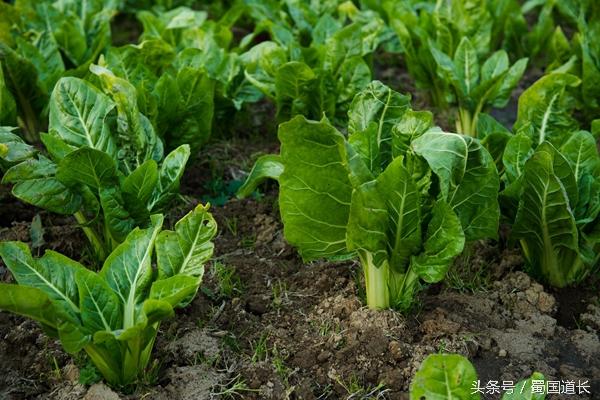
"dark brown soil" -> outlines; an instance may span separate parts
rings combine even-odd
[[[214,263],[208,266],[204,286],[195,301],[172,320],[164,324],[155,347],[156,367],[145,385],[135,388],[133,394],[119,394],[124,399],[197,399],[220,398],[267,399],[405,399],[412,376],[426,355],[441,351],[462,353],[474,362],[481,380],[519,380],[539,370],[549,379],[590,380],[592,393],[600,393],[600,299],[572,291],[550,292],[522,272],[522,260],[517,251],[496,243],[476,243],[467,256],[458,260],[447,285],[435,285],[422,291],[414,313],[407,317],[392,311],[374,312],[363,306],[360,266],[354,261],[303,263],[284,240],[276,200],[276,185],[270,185],[261,197],[243,200],[230,199],[223,207],[212,207],[219,226]],[[84,386],[78,383],[79,371],[86,365],[83,355],[74,360],[62,351],[58,342],[45,336],[35,323],[0,312],[0,399],[115,399],[116,394],[103,385]],[[167,220],[172,222],[194,206],[206,187],[217,178],[226,183],[241,179],[241,174],[259,154],[277,150],[276,142],[253,144],[237,138],[228,144],[216,143],[191,168],[181,187],[186,199],[174,207]],[[44,248],[53,248],[76,258],[85,241],[70,218],[40,213],[46,232]],[[0,208],[19,211],[2,213],[0,240],[29,240],[30,222],[36,212],[4,195]],[[471,275],[476,271],[480,279],[467,281],[466,267]],[[225,270],[233,273],[228,279],[218,272]],[[574,324],[565,316],[571,310]]]

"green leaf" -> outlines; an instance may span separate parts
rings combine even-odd
[[[428,111],[414,111],[409,109],[404,114],[400,120],[392,127],[392,156],[396,157],[400,155],[405,154],[410,147],[410,143],[415,139],[420,136],[433,126],[433,114]]]
[[[498,108],[502,108],[506,106],[513,91],[521,79],[527,67],[528,62],[528,58],[522,58],[513,64],[501,81],[498,87],[490,96],[492,106]]]
[[[159,214],[152,218],[152,226],[147,229],[136,228],[127,236],[126,240],[113,251],[106,260],[100,272],[100,277],[106,281],[118,298],[118,303],[123,304],[122,317],[124,330],[133,326],[137,319],[136,310],[145,298],[145,294],[151,284],[153,272],[151,266],[154,243],[162,225],[163,219]]]
[[[284,121],[298,114],[319,117],[320,105],[317,99],[313,98],[315,94],[313,88],[317,77],[315,73],[309,66],[304,63],[296,61],[292,61],[279,68],[276,75],[275,84],[276,94],[277,116],[277,121]]]
[[[77,147],[67,144],[59,135],[55,133],[41,133],[40,138],[45,148],[51,157],[55,162],[59,162],[61,160],[67,155],[77,149]]]
[[[538,372],[534,372],[530,378],[518,382],[512,391],[512,393],[503,393],[502,400],[543,400],[546,398],[547,386],[547,382],[545,379],[544,375]],[[537,391],[541,389],[541,393]]]
[[[41,178],[25,180],[21,181],[14,185],[12,191],[13,195],[23,201],[35,206],[60,214],[73,214],[81,208],[82,200],[80,195],[72,191],[55,178],[51,177]]]
[[[137,103],[137,93],[135,87],[129,82],[116,76],[106,68],[91,64],[90,71],[96,75],[102,84],[103,89],[111,96],[116,106],[118,115],[117,120],[119,154],[119,158],[121,162],[120,169],[126,172],[132,171],[149,159],[153,159],[158,162],[163,156],[163,146],[161,140],[157,137],[151,123],[146,116],[140,113]],[[110,151],[105,152],[112,155]]]
[[[49,130],[58,136],[68,144],[78,147],[86,146],[102,151],[115,158],[117,150],[113,136],[114,122],[114,103],[90,84],[80,79],[69,77],[59,79],[53,91],[50,102]]]
[[[5,80],[3,71],[2,62],[0,62],[0,125],[15,125],[17,121],[17,116],[16,103],[11,93],[8,88],[7,84]]]
[[[267,96],[274,99],[276,95],[275,78],[279,68],[288,61],[288,58],[285,49],[273,42],[269,41],[265,41],[254,46],[240,56],[240,59],[244,66],[244,77]]]
[[[506,147],[509,140],[513,137],[512,133],[496,120],[488,114],[480,114],[477,118],[477,133],[482,145],[485,147],[490,154],[501,171],[502,159]]]
[[[127,209],[121,192],[118,187],[114,186],[100,187],[99,194],[100,203],[104,214],[104,220],[105,226],[112,239],[118,243],[122,242],[131,231],[136,226],[136,222]]]
[[[83,147],[68,154],[59,162],[56,174],[56,178],[64,184],[71,187],[81,184],[86,185],[96,190],[106,186],[116,184],[118,180],[116,165],[111,156],[102,151],[87,147]]]
[[[386,232],[390,267],[396,271],[403,272],[406,268],[411,256],[421,244],[421,200],[417,185],[409,171],[403,164],[403,157],[397,157],[376,180],[376,187],[386,205],[388,220]]]
[[[565,140],[565,136],[577,128],[577,123],[572,116],[572,110],[574,106],[574,99],[567,93],[567,89],[579,85],[580,80],[572,75],[560,73],[552,73],[541,78],[531,86],[519,97],[518,114],[513,130],[517,131],[528,123],[532,125],[534,132],[534,141],[539,144],[547,140],[558,146]]]
[[[159,171],[159,178],[158,187],[155,188],[148,208],[152,211],[156,211],[166,206],[175,197],[178,192],[181,178],[190,155],[190,147],[187,145],[182,145],[169,153],[164,159]]]
[[[146,218],[149,212],[148,205],[152,195],[158,183],[158,166],[154,160],[147,160],[128,176],[126,177],[121,186],[122,196],[127,209],[130,210],[136,220],[141,220]]]
[[[491,81],[500,76],[509,69],[509,58],[507,52],[503,50],[498,50],[491,55],[484,63],[481,68],[481,84],[485,86],[487,81]]]
[[[261,184],[268,179],[278,180],[284,168],[279,155],[263,155],[257,159],[243,185],[238,190],[236,194],[237,198],[244,198],[250,196],[257,188]]]
[[[79,290],[81,317],[82,323],[87,332],[93,333],[99,331],[110,331],[121,328],[123,323],[123,316],[122,303],[118,297],[101,276],[91,271],[84,269],[76,271],[75,277],[75,281]]]
[[[410,400],[431,399],[447,399],[476,400],[480,399],[479,393],[472,394],[472,383],[477,381],[477,374],[472,364],[463,356],[456,354],[431,354],[422,363],[413,380],[410,387]]]
[[[429,283],[433,283],[441,281],[445,277],[449,267],[456,256],[458,256],[463,250],[465,242],[465,235],[458,217],[450,206],[443,201],[437,201],[433,207],[432,212],[432,218],[428,226],[424,246],[424,251],[412,259],[412,266],[421,279]]]
[[[533,153],[533,143],[531,138],[521,132],[515,135],[507,142],[503,156],[503,162],[505,169],[505,173],[503,177],[510,183],[516,181],[523,173],[526,161],[530,158]]]
[[[166,302],[174,308],[188,304],[191,299],[193,298],[197,291],[203,277],[178,274],[167,278],[155,281],[152,285],[149,297],[152,299],[161,300]]]
[[[180,126],[176,125],[171,125],[169,145],[173,148],[187,143],[191,146],[193,150],[197,149],[208,140],[211,134],[214,108],[215,83],[203,70],[191,68],[182,68],[177,75],[177,82],[183,100],[179,116]],[[172,128],[177,126],[177,130]]]
[[[184,275],[202,278],[204,271],[204,263],[210,259],[213,253],[214,247],[211,241],[216,234],[217,230],[216,222],[208,211],[208,206],[199,205],[175,224],[175,231],[165,230],[159,234],[156,243],[156,247],[158,263],[158,275],[160,280],[177,275]]]
[[[381,268],[382,264],[390,257],[389,243],[391,238],[392,243],[396,238],[396,234],[393,230],[393,226],[398,226],[399,233],[397,243],[401,244],[403,237],[409,236],[421,225],[406,226],[398,217],[403,215],[403,203],[399,204],[401,214],[396,214],[396,220],[392,217],[384,197],[377,190],[376,181],[369,181],[357,187],[352,193],[351,204],[346,236],[346,241],[348,250],[366,254],[370,260],[376,267]],[[412,248],[408,247],[400,250],[411,252]],[[403,264],[399,264],[397,270],[402,270]],[[414,208],[416,204],[408,204],[409,208]],[[395,169],[391,164],[388,168]]]
[[[50,298],[41,290],[37,288],[0,283],[0,292],[3,294],[0,297],[0,309],[33,319],[39,322],[43,325],[52,328],[56,328],[57,324],[56,315],[56,307]]]
[[[297,248],[304,260],[311,260],[322,257],[338,256],[346,253],[345,238],[349,212],[352,187],[348,178],[348,171],[345,164],[344,137],[325,120],[320,122],[309,121],[299,116],[281,125],[278,134],[281,144],[281,159],[285,168],[280,177],[280,206],[286,240]]]
[[[439,198],[445,200],[459,216],[467,241],[485,238],[497,238],[499,215],[499,207],[497,199],[499,187],[499,178],[493,159],[477,140],[470,137],[438,131],[431,131],[424,134],[412,142],[412,149],[419,155],[426,159],[430,167],[439,178],[440,192]]]
[[[589,132],[583,131],[577,131],[570,135],[560,148],[560,152],[569,162],[573,171],[575,179],[578,183],[584,175],[590,175],[596,178],[600,176],[600,157],[596,145],[596,140]]]
[[[569,196],[577,195],[571,188],[575,180],[570,166],[551,144],[543,143],[525,165],[522,193],[512,234],[516,239],[520,239],[526,258],[536,273],[555,286],[562,287],[574,281],[579,273],[577,266],[578,250],[578,233]]]
[[[392,130],[396,124],[400,122],[409,107],[409,97],[398,93],[378,81],[374,81],[356,96],[352,102],[348,115],[349,119],[348,124],[349,142],[367,166],[371,172],[376,175],[391,162],[392,154]]]
[[[36,149],[32,146],[25,143],[20,137],[13,133],[17,128],[0,127],[0,144],[5,148],[4,152],[0,151],[0,159],[10,163],[17,163],[29,159],[36,153]]]
[[[49,251],[40,259],[36,260],[31,256],[31,252],[26,244],[19,242],[1,242],[0,247],[0,255],[20,285],[37,288],[44,292],[54,303],[74,321],[78,320],[79,309],[77,288],[74,281],[74,276],[76,272],[84,267],[72,260],[55,252]]]
[[[454,59],[454,68],[457,78],[460,83],[460,92],[464,98],[468,98],[477,85],[479,81],[480,66],[477,58],[477,54],[475,49],[467,37],[463,37],[455,52]]]
[[[461,82],[453,60],[445,53],[439,49],[433,41],[429,40],[428,45],[430,51],[436,64],[438,76],[444,80],[445,80],[457,88],[461,88],[464,85],[466,89],[466,82]],[[464,75],[464,71],[460,73]]]
[[[48,178],[52,177],[56,174],[57,166],[52,161],[41,155],[39,155],[37,159],[33,158],[28,159],[8,169],[3,178],[2,183],[17,183],[38,178]]]

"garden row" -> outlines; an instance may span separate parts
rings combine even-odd
[[[88,267],[51,250],[35,259],[25,243],[0,242],[0,255],[19,284],[0,284],[0,308],[33,318],[71,354],[84,350],[108,382],[118,388],[134,383],[147,366],[160,323],[191,302],[199,288],[217,228],[207,206],[198,206],[169,230],[163,230],[163,215],[177,196],[187,162],[214,134],[228,136],[237,117],[250,112],[254,103],[267,101],[275,106],[280,153],[259,157],[237,196],[252,196],[267,178],[279,183],[279,207],[286,239],[307,262],[320,259],[343,260],[357,258],[363,266],[367,306],[410,313],[417,292],[426,285],[442,281],[454,261],[473,241],[498,238],[501,224],[510,226],[510,239],[519,243],[532,276],[558,289],[577,284],[596,273],[600,259],[600,153],[600,5],[593,1],[478,0],[450,1],[259,1],[213,2],[204,11],[168,3],[151,8],[134,2],[95,1],[0,2],[0,173],[16,198],[36,207],[75,218],[88,239],[93,258]],[[429,109],[413,110],[410,96],[376,79],[377,60],[391,56],[406,66],[419,96],[428,98]],[[134,14],[142,27],[137,44],[114,45],[115,18]],[[517,117],[510,129],[490,114],[510,103],[525,73],[540,77],[519,95]],[[440,357],[431,368],[459,363],[466,361]],[[435,377],[414,386],[436,392]],[[456,124],[449,134],[448,120]]]

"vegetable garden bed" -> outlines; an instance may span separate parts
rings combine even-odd
[[[0,399],[501,399],[544,399],[532,392],[537,381],[548,399],[595,399],[600,397],[600,180],[600,87],[599,8],[594,2],[442,1],[315,1],[267,1],[213,1],[177,9],[171,0],[154,8],[142,2],[94,1],[90,9],[57,1],[0,3],[0,219],[0,310],[0,324]],[[68,32],[57,11],[64,12],[82,32]],[[80,49],[64,37],[82,33]],[[30,68],[37,78],[29,81],[18,68]],[[509,398],[510,383],[525,392]],[[42,11],[47,12],[49,28],[40,27]]]

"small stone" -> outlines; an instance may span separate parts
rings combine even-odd
[[[392,356],[396,361],[400,361],[404,359],[405,355],[403,349],[401,345],[398,341],[391,341],[388,346],[388,349]]]
[[[537,305],[540,311],[544,313],[549,313],[555,308],[556,302],[555,298],[551,295],[547,293],[543,292],[542,291],[539,295],[538,301]]]
[[[500,349],[498,353],[498,356],[503,358],[507,356],[507,351],[504,349]]]
[[[530,304],[535,305],[538,303],[539,293],[532,288],[525,290],[525,293],[527,300]]]
[[[116,393],[103,383],[96,383],[90,387],[83,400],[120,400],[120,397]]]

